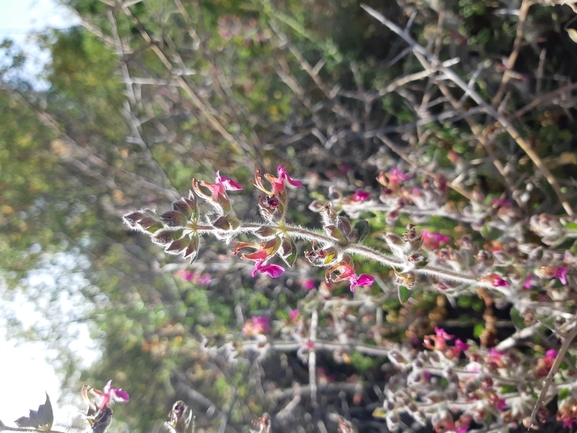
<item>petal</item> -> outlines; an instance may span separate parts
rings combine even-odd
[[[373,276],[367,274],[363,274],[358,277],[356,285],[359,286],[368,286],[372,285],[375,279]]]
[[[286,270],[281,266],[274,264],[267,264],[269,265],[259,266],[255,270],[260,273],[266,273],[272,278],[277,278],[281,276],[284,272]]]
[[[115,401],[124,402],[128,402],[130,399],[129,394],[125,391],[121,389],[112,388],[112,394],[113,398]]]
[[[242,186],[231,179],[223,176],[220,176],[220,171],[216,171],[216,182],[224,187],[225,190],[242,190],[243,188]]]
[[[282,165],[277,166],[277,171],[279,176],[279,180],[283,181],[286,180],[293,186],[303,186],[302,182],[295,179],[294,179],[288,175],[285,169]]]
[[[568,272],[568,268],[566,267],[560,267],[556,269],[555,276],[559,279],[562,284],[566,285],[567,283],[567,281],[566,276]]]

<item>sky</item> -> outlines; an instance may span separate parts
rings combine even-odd
[[[53,368],[45,361],[46,349],[41,343],[18,344],[6,340],[6,330],[0,321],[0,420],[10,426],[17,417],[28,415],[28,409],[35,409],[45,401],[45,391],[50,395],[53,406],[57,406],[57,401],[60,395],[60,384]],[[31,59],[24,72],[30,77],[41,71],[43,67],[50,59],[49,54],[41,51],[33,41],[34,32],[41,32],[48,28],[66,28],[77,23],[76,19],[65,7],[57,5],[54,0],[0,0],[0,40],[11,38],[20,46],[24,47]],[[12,308],[19,318],[32,317],[37,314],[33,306],[22,298],[18,299],[10,305],[4,303],[3,308]],[[48,85],[36,79],[33,84],[40,89]],[[33,279],[30,283],[35,284]]]
[[[43,69],[44,65],[49,62],[50,58],[48,53],[39,49],[37,44],[32,41],[37,32],[42,32],[49,28],[67,28],[78,23],[73,13],[63,6],[58,4],[56,0],[0,0],[0,41],[9,38],[25,49],[30,59],[26,66],[25,71],[26,78],[31,78]],[[33,84],[39,90],[45,90],[47,84],[35,79]]]

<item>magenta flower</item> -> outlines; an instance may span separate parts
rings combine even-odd
[[[470,346],[466,343],[459,339],[458,338],[455,342],[455,346],[453,346],[459,350],[459,352],[463,352],[469,349]]]
[[[523,287],[525,289],[531,289],[532,287],[533,274],[529,274],[526,278],[524,282]]]
[[[364,201],[368,199],[370,194],[367,192],[361,190],[357,190],[350,198],[351,201],[355,202],[359,202]]]
[[[265,317],[260,317],[254,316],[250,318],[252,319],[247,320],[244,325],[242,331],[245,336],[253,337],[257,335],[263,335],[269,333],[271,329],[269,323],[269,319]]]
[[[356,275],[352,266],[352,262],[349,257],[348,260],[344,259],[336,265],[329,267],[325,273],[325,278],[328,283],[337,282],[345,280],[348,280],[350,284],[351,293],[355,291],[356,287],[372,285],[375,279],[373,276],[367,274],[363,274],[359,276]],[[339,273],[335,278],[332,273]]]
[[[486,276],[479,278],[479,280],[485,282],[489,282],[492,286],[496,288],[501,287],[508,287],[509,283],[502,278],[502,277],[497,274],[491,274]]]
[[[568,267],[541,266],[536,269],[535,274],[540,278],[550,279],[553,278],[558,278],[563,285],[567,285],[567,278],[566,278],[568,271]]]
[[[302,282],[302,286],[307,290],[311,290],[315,288],[316,286],[316,284],[314,280],[307,279]]]
[[[492,202],[492,206],[496,208],[502,208],[500,207],[509,208],[511,205],[511,201],[508,199],[504,199],[500,198],[502,199],[494,199]]]
[[[434,329],[436,336],[445,340],[445,341],[450,340],[451,340],[456,336],[447,333],[443,328],[435,327]]]
[[[289,312],[289,318],[290,322],[294,322],[300,315],[301,313],[299,309],[296,309]]]
[[[431,232],[425,229],[422,229],[421,233],[423,244],[425,248],[432,250],[438,249],[442,244],[450,242],[451,239],[447,236],[435,232]]]
[[[231,179],[220,175],[220,171],[216,171],[216,179],[214,184],[204,181],[198,181],[194,179],[192,183],[192,186],[195,192],[200,196],[208,200],[212,200],[214,202],[219,202],[219,196],[227,199],[227,195],[225,191],[230,190],[243,190],[242,186]],[[203,193],[198,186],[199,184],[212,192],[210,197]]]
[[[267,264],[268,260],[277,253],[281,245],[281,239],[277,237],[273,238],[273,239],[260,243],[239,242],[233,250],[233,254],[237,255],[239,251],[244,248],[253,248],[257,250],[252,253],[245,253],[241,255],[241,258],[255,261],[255,267],[251,274],[253,277],[258,273],[265,273],[273,278],[277,278],[284,273],[285,270],[282,266],[274,264]]]
[[[183,270],[178,273],[181,278],[186,281],[190,281],[195,277],[195,273],[187,270]]]
[[[577,418],[570,418],[572,419],[567,419],[563,421],[563,428],[572,429],[574,424],[575,425],[577,426]]]
[[[282,266],[274,264],[265,264],[261,261],[257,261],[253,270],[251,274],[253,277],[258,273],[264,273],[268,274],[272,278],[278,278],[283,274],[285,270]]]
[[[295,179],[288,175],[285,169],[281,164],[277,168],[278,178],[270,174],[264,174],[264,176],[271,184],[273,190],[269,190],[262,184],[262,177],[260,174],[260,170],[256,170],[254,185],[270,197],[274,197],[284,192],[285,188],[285,181],[294,186],[302,186],[302,182]]]
[[[555,273],[555,277],[559,279],[562,284],[566,286],[567,282],[566,276],[568,272],[568,268],[566,267],[560,267],[556,269]]]
[[[112,401],[119,402],[128,402],[130,398],[128,393],[122,389],[116,388],[111,386],[111,380],[109,380],[102,391],[93,388],[89,388],[91,393],[96,396],[96,405],[99,410],[103,410],[105,407],[109,407]]]

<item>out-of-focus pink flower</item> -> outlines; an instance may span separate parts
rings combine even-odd
[[[555,277],[559,279],[562,284],[566,285],[567,283],[567,281],[566,276],[568,272],[568,268],[566,267],[558,267],[555,273]]]
[[[525,289],[531,289],[532,287],[533,274],[528,274],[524,282],[523,287]]]
[[[497,274],[491,274],[489,275],[479,278],[480,281],[489,282],[492,286],[496,288],[501,287],[508,287],[509,283],[502,278],[502,277]]]
[[[352,266],[352,261],[343,260],[338,264],[328,268],[325,274],[325,278],[328,283],[337,282],[345,280],[349,280],[351,293],[355,291],[356,287],[363,286],[369,286],[373,284],[375,278],[372,276],[367,274],[363,274],[359,276],[356,275]],[[335,273],[339,274],[336,276],[332,275]]]
[[[508,208],[511,206],[511,202],[509,199],[503,198],[499,198],[501,199],[494,199],[492,202],[492,206],[496,208],[500,208],[503,207]]]
[[[289,318],[290,322],[295,322],[297,318],[301,315],[301,313],[299,309],[296,309],[289,312]]]
[[[368,199],[370,195],[369,193],[361,190],[358,190],[351,196],[350,200],[352,200],[354,202],[359,202],[364,201]]]
[[[437,337],[441,338],[447,341],[447,340],[451,340],[456,336],[447,333],[443,328],[436,327],[435,326],[434,331]]]
[[[554,363],[558,353],[555,349],[551,349],[546,352],[544,357],[540,358],[536,367],[535,372],[535,376],[541,378],[539,377],[544,377],[548,375],[550,370]]]
[[[93,388],[89,388],[89,390],[92,394],[96,396],[96,405],[99,410],[103,410],[105,407],[109,407],[112,401],[119,402],[128,402],[130,398],[128,393],[122,389],[116,388],[111,386],[111,380],[109,380],[102,391]]]
[[[316,288],[316,282],[313,280],[307,279],[302,282],[302,286],[307,290],[311,290],[315,288]]]
[[[263,335],[269,333],[271,328],[270,329],[269,319],[265,317],[260,317],[254,316],[247,320],[244,325],[242,331],[244,335],[249,337],[253,337],[257,335]]]
[[[558,278],[563,285],[567,285],[567,279],[568,267],[540,266],[535,270],[535,274],[540,278],[550,279],[553,278]]]
[[[205,274],[199,278],[198,283],[200,285],[207,285],[211,282],[212,278],[209,274]]]
[[[571,419],[567,419],[563,421],[563,428],[572,429],[574,425],[577,426],[577,418],[573,418]]]
[[[387,188],[393,190],[397,190],[399,186],[405,181],[411,179],[410,175],[402,173],[394,166],[389,173],[381,172],[377,178],[377,181]]]
[[[439,248],[443,244],[449,243],[451,239],[447,236],[435,232],[431,232],[425,229],[424,228],[421,232],[422,239],[422,243],[424,247],[430,250],[434,250]]]
[[[181,278],[186,281],[190,281],[194,278],[195,274],[195,273],[188,270],[183,270],[178,273]]]

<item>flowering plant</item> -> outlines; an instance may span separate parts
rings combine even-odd
[[[474,232],[507,228],[515,209],[510,202],[493,201],[498,212],[488,220],[486,210],[472,205],[457,211],[446,202],[447,181],[440,175],[419,179],[394,167],[378,176],[382,188],[377,200],[367,193],[357,191],[350,197],[332,187],[329,200],[312,202],[310,208],[320,213],[323,232],[292,224],[286,217],[289,206],[287,185],[299,188],[303,183],[291,177],[283,166],[278,166],[277,176],[256,171],[254,185],[262,192],[257,201],[263,222],[244,222],[237,218],[227,191],[242,189],[236,182],[217,173],[217,183],[194,180],[192,193],[173,204],[173,210],[159,214],[149,208],[124,215],[125,224],[148,235],[169,253],[178,253],[193,260],[198,256],[201,238],[209,234],[227,243],[235,242],[230,253],[255,263],[250,276],[264,275],[278,279],[297,263],[302,242],[310,244],[303,254],[311,266],[325,268],[325,288],[347,281],[354,298],[372,300],[379,291],[371,289],[378,278],[395,284],[398,300],[403,304],[422,291],[436,290],[453,303],[465,295],[476,294],[483,298],[487,309],[485,326],[479,341],[459,339],[437,326],[432,334],[416,334],[404,344],[379,343],[390,362],[391,377],[384,389],[383,408],[375,410],[373,416],[384,419],[390,431],[400,429],[405,415],[424,426],[431,422],[436,433],[453,431],[462,433],[482,426],[490,431],[498,431],[500,426],[522,424],[529,426],[547,419],[540,403],[561,395],[565,396],[555,416],[567,426],[577,423],[568,403],[573,387],[561,378],[552,385],[551,378],[558,369],[562,353],[550,348],[541,356],[531,357],[513,349],[514,337],[497,344],[497,333],[492,317],[493,305],[505,302],[512,303],[520,330],[535,331],[546,317],[555,317],[556,325],[571,329],[571,317],[562,305],[570,293],[559,289],[572,283],[571,267],[577,262],[571,253],[562,254],[532,244],[521,235],[523,227],[545,237],[543,244],[552,244],[554,236],[574,236],[560,224],[556,232],[542,227],[553,227],[554,216],[515,220],[517,239],[512,241],[506,232],[479,249],[473,240]],[[405,213],[423,222],[436,212],[470,226],[472,232],[455,239],[446,234],[408,224],[403,232],[388,231],[377,235],[382,240],[381,249],[366,245],[375,243],[366,220],[351,221],[345,214],[357,217],[366,211],[387,213],[387,220],[391,225]],[[314,365],[316,345],[314,334],[303,339],[303,310],[293,310],[286,322],[302,346],[297,350],[302,359]],[[245,322],[242,333],[261,342],[253,350],[268,351],[271,346],[263,343],[273,338],[274,331],[268,318],[255,316]],[[393,271],[368,274],[356,272],[353,256],[371,260]],[[311,326],[317,326],[317,314],[313,309]],[[310,381],[316,381],[318,372],[311,371]],[[210,189],[213,194],[204,194],[199,186]],[[328,293],[323,301],[328,305],[332,302]],[[425,350],[416,354],[414,348],[419,346]],[[545,376],[549,379],[544,387],[541,382]],[[264,178],[271,186],[264,186]]]

